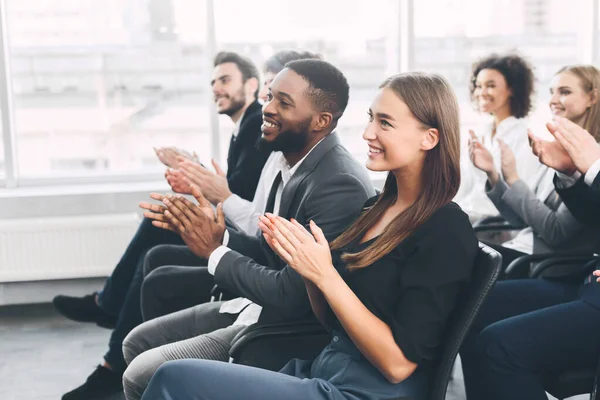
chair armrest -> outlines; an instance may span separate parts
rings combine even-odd
[[[300,321],[266,324],[254,324],[247,327],[238,333],[232,341],[232,346],[230,350],[230,356],[235,359],[242,348],[254,341],[261,339],[268,339],[273,337],[288,338],[317,334],[328,334],[321,324],[313,320]]]
[[[588,260],[594,256],[594,255],[588,253],[574,252],[555,252],[551,253],[542,253],[523,256],[516,259],[508,265],[505,271],[505,275],[509,275],[525,267],[527,267],[533,262],[538,262],[556,258],[561,258],[566,259],[588,257],[584,260]],[[533,276],[532,272],[529,276]],[[557,265],[554,263],[550,265]]]
[[[230,362],[247,365],[274,371],[279,371],[286,363],[295,358],[306,360],[314,359],[331,340],[331,335],[319,324],[312,318],[310,321],[296,321],[289,323],[281,323],[265,325],[253,325],[246,328],[233,339],[230,351]]]
[[[494,223],[482,225],[474,226],[474,231],[477,232],[500,231],[505,231],[520,230],[523,228],[517,226],[511,225],[507,222],[503,223]]]
[[[506,221],[502,216],[498,215],[496,216],[491,216],[485,217],[477,221],[473,224],[473,228],[481,225],[505,223]]]
[[[534,266],[531,271],[530,278],[539,278],[545,271],[554,266],[559,265],[573,264],[576,265],[571,275],[578,275],[580,274],[584,276],[590,274],[595,269],[600,257],[595,254],[586,254],[588,255],[570,256],[560,256],[547,259]]]

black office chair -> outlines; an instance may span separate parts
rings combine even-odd
[[[234,338],[230,354],[232,362],[274,370],[278,370],[292,358],[313,359],[330,342],[330,336],[320,325],[314,322],[307,322],[252,326],[247,327]],[[501,268],[501,256],[494,250],[480,243],[480,250],[475,262],[475,266],[471,283],[463,292],[455,312],[451,318],[445,338],[435,362],[437,367],[431,389],[430,399],[435,400],[445,399],[447,387],[456,357],[465,337],[490,290],[494,285]]]
[[[580,282],[594,270],[600,261],[600,256],[596,254],[569,253],[565,252],[561,253],[537,254],[521,257],[512,262],[506,269],[513,271],[522,268],[529,268],[530,262],[537,262],[536,266],[530,269],[530,278],[539,278],[544,277],[546,272],[557,265],[571,265],[571,273],[562,277],[562,279],[571,280],[575,282]],[[597,387],[598,381],[597,377],[600,370],[600,362],[598,363],[599,369],[594,370],[593,368],[585,369],[572,370],[546,376],[543,380],[545,390],[553,396],[560,400],[582,394],[590,393],[590,399],[596,399]]]
[[[510,223],[505,219],[501,216],[491,216],[485,217],[473,223],[473,227],[476,232],[501,231],[519,230],[524,228],[524,226],[520,226],[514,225]]]

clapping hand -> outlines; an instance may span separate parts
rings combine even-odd
[[[173,147],[162,147],[160,148],[154,148],[156,154],[160,161],[165,165],[170,168],[177,169],[179,168],[179,162],[178,158],[187,159],[198,163],[198,158],[195,152],[192,155],[184,150]]]
[[[286,263],[303,277],[318,286],[322,281],[337,273],[333,265],[329,245],[321,229],[313,221],[309,222],[311,233],[293,218],[291,221],[269,214],[260,217],[259,225],[267,242],[271,247]]]
[[[170,186],[172,191],[176,193],[185,194],[191,194],[190,189],[190,181],[181,170],[173,169],[167,169],[165,173],[165,178]]]
[[[531,130],[528,130],[528,134],[533,153],[538,157],[540,162],[548,167],[565,174],[571,176],[576,172],[576,168],[571,158],[563,146],[557,141],[549,141],[540,139],[533,134]],[[552,132],[555,129],[553,124],[548,123],[546,126],[548,130]]]
[[[501,166],[502,174],[506,183],[509,185],[511,185],[520,179],[517,172],[516,159],[512,150],[505,142],[498,138],[498,143],[500,147],[501,155]]]
[[[211,171],[197,163],[180,157],[178,160],[180,166],[180,170],[185,179],[192,184],[197,185],[205,197],[213,204],[224,202],[232,193],[229,188],[225,172],[219,166],[213,158],[212,162],[215,172]]]
[[[552,125],[549,125],[549,131],[562,146],[568,154],[577,170],[584,174],[586,173],[593,163],[600,159],[600,146],[595,139],[589,132],[573,122],[563,117],[557,117]]]
[[[469,147],[469,157],[475,167],[483,171],[487,174],[492,186],[498,181],[499,175],[495,167],[493,157],[491,153],[476,136],[473,130],[469,130],[470,138],[468,143]]]
[[[212,209],[211,205],[204,197],[197,186],[191,185],[191,193],[199,203],[197,205],[181,196],[164,195],[153,193],[150,197],[163,203],[163,205],[141,202],[140,207],[147,210],[143,215],[153,220],[152,224],[160,228],[169,230],[179,234],[193,253],[202,258],[208,258],[212,252],[222,244],[225,227],[225,219],[221,204],[217,205],[216,212]]]

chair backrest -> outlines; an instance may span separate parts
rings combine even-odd
[[[476,258],[471,282],[464,288],[454,313],[449,322],[444,341],[441,346],[434,364],[436,368],[434,379],[430,394],[430,400],[441,400],[445,399],[448,384],[458,352],[482,305],[496,281],[501,269],[502,259],[499,253],[480,242],[480,249]]]

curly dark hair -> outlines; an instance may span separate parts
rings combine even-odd
[[[528,115],[532,107],[532,100],[534,92],[534,86],[535,80],[532,67],[528,61],[516,54],[510,54],[504,55],[492,54],[473,64],[472,72],[470,82],[470,92],[471,100],[475,102],[473,95],[476,87],[476,82],[477,76],[481,70],[488,69],[493,69],[501,73],[504,77],[508,86],[512,91],[512,95],[509,100],[510,104],[511,114],[517,118],[522,118]]]

